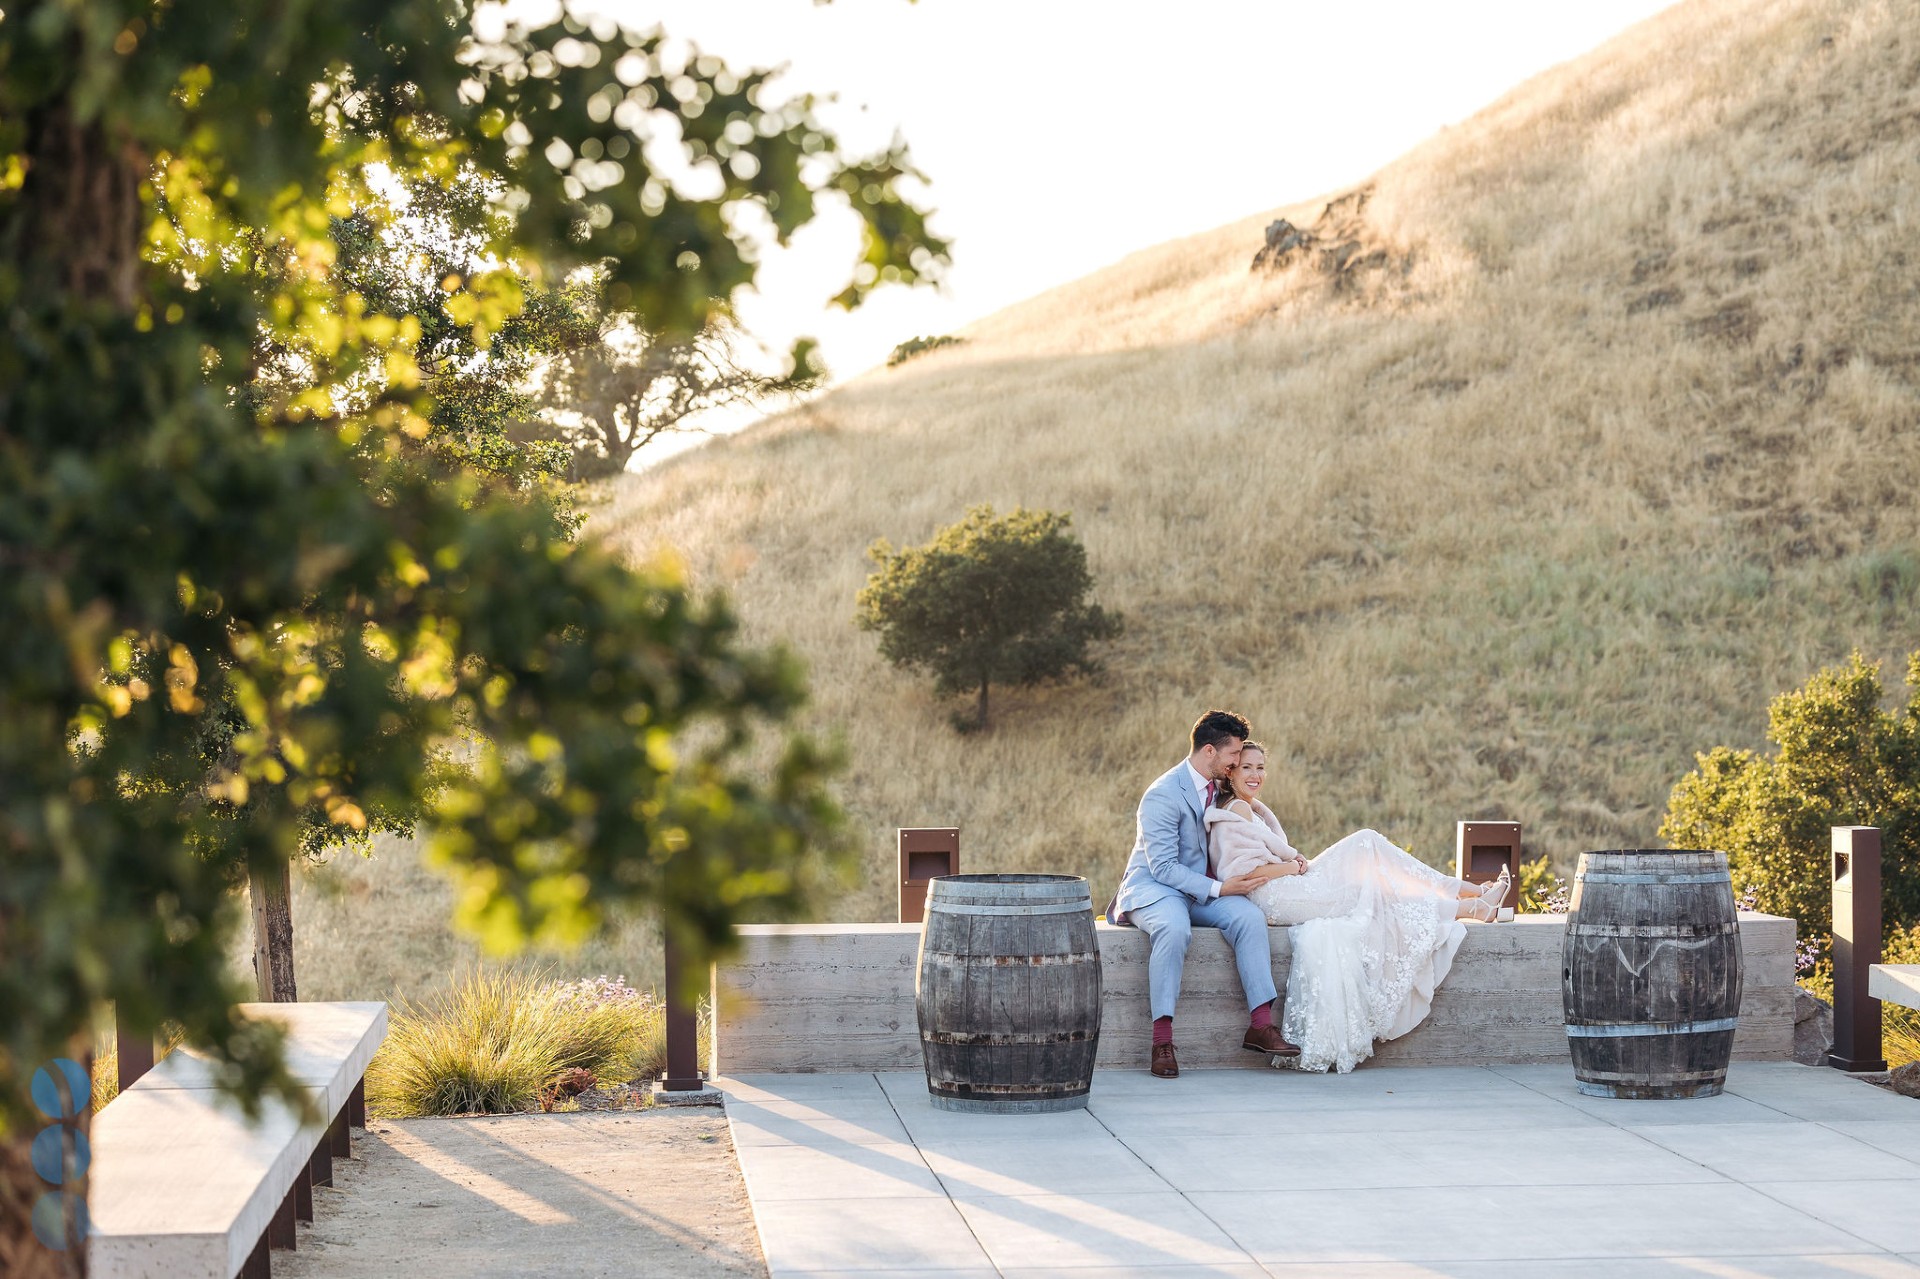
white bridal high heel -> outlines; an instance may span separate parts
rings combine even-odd
[[[1499,876],[1485,884],[1470,907],[1471,917],[1480,922],[1493,922],[1497,920],[1505,898],[1512,882],[1510,871],[1506,866],[1502,866]]]

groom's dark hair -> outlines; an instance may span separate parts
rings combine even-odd
[[[1250,737],[1250,726],[1245,718],[1237,714],[1216,709],[1207,711],[1194,725],[1191,732],[1192,749],[1196,751],[1206,746],[1218,746],[1229,738],[1244,741]]]

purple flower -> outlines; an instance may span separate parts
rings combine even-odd
[[[644,1009],[658,1002],[653,992],[635,989],[626,983],[623,975],[610,978],[603,974],[594,978],[584,978],[571,983],[562,984],[559,989],[560,998],[569,1003],[598,1006],[617,1006],[636,1005]]]

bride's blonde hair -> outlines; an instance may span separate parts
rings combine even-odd
[[[1217,789],[1215,800],[1216,807],[1226,808],[1236,799],[1245,798],[1237,795],[1231,773],[1223,780],[1225,784]],[[1257,751],[1264,756],[1267,752],[1262,744],[1249,738],[1243,744],[1240,757],[1243,761],[1248,751]]]

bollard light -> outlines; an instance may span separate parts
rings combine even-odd
[[[669,936],[665,944],[665,1008],[666,1070],[661,1082],[662,1090],[668,1092],[699,1091],[706,1086],[698,1071],[698,1027],[695,1009],[684,1000],[680,993],[682,967],[678,949]]]
[[[1457,823],[1456,878],[1475,884],[1484,884],[1497,879],[1503,866],[1510,872],[1512,882],[1501,904],[1504,908],[1518,906],[1522,844],[1521,823],[1509,821],[1462,821]]]
[[[1881,829],[1875,827],[1833,827],[1832,832],[1833,995],[1834,1037],[1827,1064],[1850,1073],[1887,1070],[1883,1056],[1881,1004],[1868,993],[1871,966],[1880,962],[1882,947]]]
[[[937,876],[958,875],[958,828],[898,828],[899,884],[898,920],[902,923],[923,923],[925,918],[925,905],[931,880]]]

